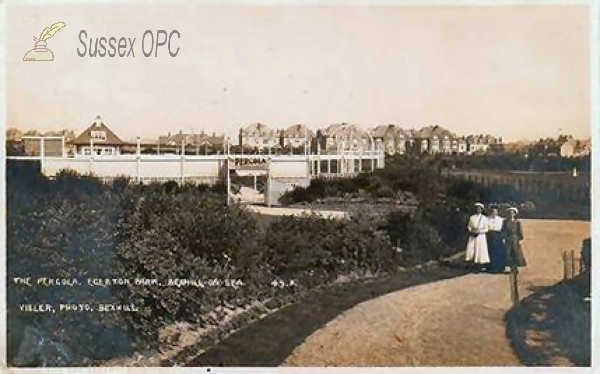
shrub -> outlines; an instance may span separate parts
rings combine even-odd
[[[257,224],[251,214],[236,206],[226,207],[222,196],[202,195],[189,191],[181,194],[154,193],[145,195],[131,206],[119,228],[119,241],[118,254],[120,261],[120,277],[132,279],[139,278],[156,279],[166,285],[169,279],[243,278],[252,276],[252,257],[246,255],[253,252],[254,240],[258,235]],[[225,287],[205,289],[194,287],[179,288],[173,287],[139,286],[132,284],[121,297],[125,299],[134,300],[145,312],[126,315],[129,326],[148,341],[156,340],[159,329],[168,323],[179,321],[205,322],[206,315],[211,309],[225,301],[231,302],[237,297],[242,297],[244,292]]]
[[[124,193],[128,188],[131,183],[131,179],[128,177],[120,177],[113,180],[113,181],[111,185],[111,192],[116,194],[119,195]]]
[[[446,255],[464,249],[468,236],[466,228],[471,211],[472,201],[465,202],[451,198],[447,198],[443,201],[422,203],[417,210],[416,214],[418,220],[428,223],[436,230],[444,244],[445,249],[440,252],[441,255]]]
[[[35,161],[11,160],[6,160],[6,172],[7,196],[15,195],[26,190],[30,194],[35,194],[42,193],[48,189],[48,181],[45,176],[41,173],[39,162]]]
[[[412,265],[429,260],[436,260],[448,252],[447,248],[435,227],[429,223],[424,221],[420,215],[413,215],[409,213],[399,212],[394,212],[390,214],[387,228],[390,239],[401,251],[401,260],[406,265]]]
[[[85,195],[90,196],[97,195],[106,189],[106,186],[97,178],[90,174],[83,175],[71,170],[62,170],[55,176],[54,180],[50,181],[50,187],[55,193],[62,194]]]
[[[294,216],[282,217],[270,225],[265,240],[263,258],[275,276],[284,278],[299,277],[310,286],[335,279],[338,275],[348,271],[363,270],[379,271],[388,269],[394,265],[391,261],[391,247],[388,239],[376,230],[372,223],[360,217],[344,220],[328,219],[315,215],[298,217]]]
[[[447,190],[447,196],[465,202],[473,202],[481,200],[483,194],[484,188],[479,184],[475,182],[456,178],[449,178],[449,184]]]
[[[65,344],[71,353],[65,353],[70,365],[85,364],[85,359],[106,359],[119,354],[127,354],[131,347],[131,341],[115,314],[65,312],[32,314],[20,311],[18,305],[23,303],[40,304],[51,304],[58,309],[60,304],[99,303],[114,303],[118,301],[110,288],[98,288],[87,286],[86,277],[111,277],[115,266],[114,235],[118,221],[119,199],[107,193],[91,197],[84,194],[69,194],[71,179],[62,178],[57,190],[48,195],[31,195],[26,191],[9,193],[7,236],[8,280],[17,277],[32,277],[33,287],[12,285],[8,287],[8,320],[11,327],[9,338],[13,351],[9,353],[9,359],[13,358],[25,325],[35,326],[51,340]],[[35,280],[41,277],[60,278],[77,278],[82,284],[72,287],[45,287],[35,285]],[[28,201],[28,204],[14,204],[15,201]],[[28,195],[29,200],[21,199],[19,195]],[[57,364],[50,362],[41,362],[45,365]]]

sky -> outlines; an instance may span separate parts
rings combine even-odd
[[[81,132],[99,115],[122,139],[151,139],[168,132],[224,133],[236,140],[238,128],[258,121],[280,129],[300,122],[315,130],[339,122],[355,123],[365,128],[392,123],[409,129],[438,124],[458,134],[491,133],[508,141],[571,134],[580,139],[590,136],[590,47],[588,6],[253,6],[183,5],[63,5],[41,6],[9,5],[7,35],[7,126],[45,131],[66,128]],[[79,57],[78,52],[83,50],[79,31],[87,31],[86,45],[101,37],[134,38],[134,57]],[[53,62],[26,62],[22,60],[44,28],[62,20],[67,25],[46,42],[55,55]],[[154,38],[159,29],[179,31],[180,38],[172,37],[172,50],[180,48],[176,57],[170,57],[166,46],[159,48],[157,56],[143,57],[142,42],[145,30],[152,30]]]

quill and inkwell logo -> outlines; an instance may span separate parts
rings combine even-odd
[[[46,41],[54,35],[58,31],[67,25],[63,22],[57,22],[50,26],[45,28],[41,34],[39,38],[34,37],[34,41],[36,41],[34,49],[27,52],[22,61],[54,61],[54,56],[51,50],[47,49],[47,45]]]

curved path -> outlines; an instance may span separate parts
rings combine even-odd
[[[504,316],[511,307],[508,275],[470,274],[459,278],[422,285],[392,293],[360,304],[342,314],[308,337],[283,363],[287,366],[517,366],[522,364],[511,347],[506,335]],[[563,275],[562,250],[579,250],[583,239],[590,236],[589,222],[537,220],[523,220],[525,239],[523,243],[528,267],[521,270],[519,277],[521,299],[542,287],[549,286],[561,280]],[[569,365],[568,360],[557,360],[562,365]]]

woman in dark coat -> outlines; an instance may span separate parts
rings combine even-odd
[[[498,214],[498,210],[497,207],[491,207],[491,211],[488,217],[488,226],[487,239],[490,262],[489,273],[500,273],[504,272],[506,264],[506,251],[503,242],[502,234],[503,220]]]
[[[510,267],[522,267],[526,266],[526,262],[522,248],[520,243],[523,238],[523,232],[521,222],[516,217],[518,210],[515,208],[509,208],[508,213],[510,217],[504,220],[502,228],[502,238],[503,236],[506,252],[506,265]]]

